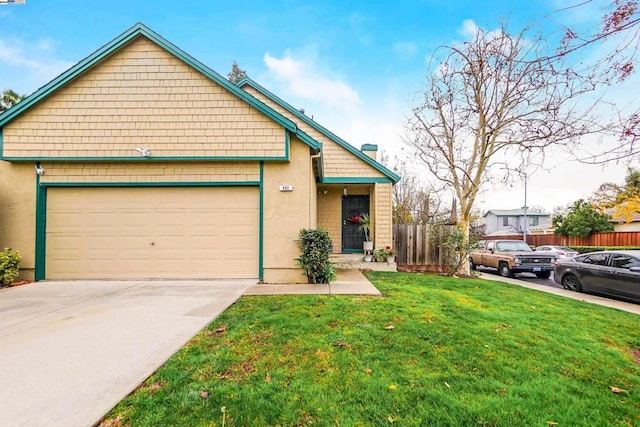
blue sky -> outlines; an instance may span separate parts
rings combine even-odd
[[[9,88],[29,94],[137,22],[141,22],[180,48],[223,75],[227,74],[234,59],[254,79],[296,107],[305,108],[307,114],[357,147],[365,143],[374,143],[390,154],[400,153],[404,132],[402,123],[424,83],[428,58],[438,46],[464,40],[475,24],[491,30],[505,19],[514,30],[528,24],[542,25],[545,31],[558,33],[560,23],[584,26],[595,25],[603,13],[596,5],[589,5],[565,14],[551,13],[578,0],[525,0],[320,1],[309,2],[287,1],[166,1],[26,0],[26,5],[0,5],[0,89]],[[604,181],[623,181],[624,167],[584,167],[557,156],[549,160],[550,171],[530,171],[528,206],[538,205],[550,209],[586,196]],[[515,187],[492,187],[479,200],[483,209],[521,207],[522,190],[517,182]],[[568,177],[581,175],[581,184]],[[548,195],[550,184],[555,189],[553,196]]]

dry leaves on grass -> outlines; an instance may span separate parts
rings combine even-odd
[[[619,388],[614,386],[610,386],[610,390],[614,393],[618,394],[622,393],[626,393],[626,390],[622,389]]]

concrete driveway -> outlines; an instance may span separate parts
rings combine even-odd
[[[239,298],[257,280],[175,281],[86,281],[42,282],[0,291],[0,424],[4,426],[91,426],[186,343],[193,336]]]

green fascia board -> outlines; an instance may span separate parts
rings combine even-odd
[[[96,51],[14,106],[0,116],[0,128],[4,126],[18,116],[73,80],[134,39],[139,36],[143,36],[155,43],[188,65],[201,73],[288,130],[299,136],[301,140],[308,144],[314,149],[318,148],[318,142],[297,128],[295,123],[250,95],[243,90],[226,79],[216,72],[174,45],[141,23],[136,24]]]
[[[361,148],[361,150],[366,151],[377,151],[378,147],[376,144],[363,144]]]
[[[320,181],[324,184],[361,184],[384,183],[393,183],[394,181],[389,177],[326,177]]]
[[[373,159],[360,151],[347,142],[336,135],[304,114],[299,111],[294,107],[248,77],[245,77],[236,84],[242,88],[245,84],[252,87],[309,125],[335,142],[342,147],[374,168],[388,177],[395,183],[399,181],[401,177]]]

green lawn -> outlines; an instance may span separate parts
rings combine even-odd
[[[382,292],[384,297],[340,296],[279,296],[243,297],[189,343],[107,416],[103,426],[222,426],[302,426],[368,426],[381,425],[432,426],[640,426],[640,316],[497,282],[400,273],[367,273],[368,277]],[[624,390],[614,394],[611,386]],[[225,324],[225,332],[214,332]]]

